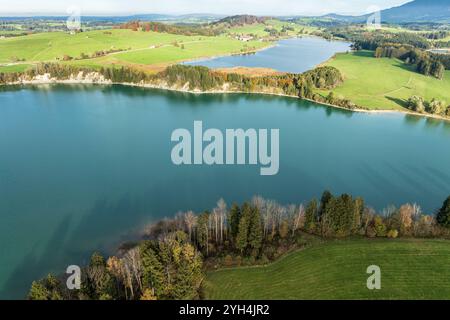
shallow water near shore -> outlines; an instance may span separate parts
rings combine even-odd
[[[83,264],[94,250],[110,251],[129,231],[138,229],[146,223],[190,209],[199,211],[212,208],[221,196],[229,203],[245,201],[258,194],[285,204],[303,202],[319,196],[325,189],[364,197],[367,204],[379,209],[391,204],[399,205],[406,202],[418,202],[429,214],[438,208],[450,192],[450,126],[447,122],[399,114],[365,114],[331,108],[293,98],[238,94],[197,95],[123,86],[45,85],[41,86],[12,87],[0,91],[0,298],[23,298],[32,280],[39,278],[51,271],[62,272],[68,264]],[[280,170],[277,176],[261,176],[257,166],[174,166],[171,160],[171,134],[174,129],[185,128],[192,131],[194,120],[202,120],[205,128],[280,129]]]

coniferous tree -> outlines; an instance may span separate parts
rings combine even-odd
[[[200,247],[201,248],[206,251],[206,255],[210,254],[209,253],[209,229],[208,225],[209,219],[209,212],[205,212],[199,216],[197,223],[197,240]]]
[[[255,251],[259,250],[261,248],[263,235],[261,221],[261,217],[259,209],[255,207],[251,206],[249,208],[250,219],[248,235],[248,245]]]
[[[161,297],[164,293],[164,267],[159,260],[157,252],[158,248],[157,243],[150,241],[148,241],[141,244],[140,249],[140,253],[142,258],[143,274],[143,283],[144,287],[151,289],[153,295]]]
[[[229,213],[229,217],[230,233],[233,240],[237,238],[236,237],[239,231],[239,223],[241,215],[240,207],[236,204],[233,204],[231,208]]]
[[[237,233],[236,240],[236,247],[242,254],[248,246],[249,228],[251,224],[252,217],[251,216],[252,214],[250,206],[247,202],[242,205],[241,212],[241,216],[239,222],[238,235]]]
[[[318,206],[317,201],[318,200],[314,199],[310,201],[305,211],[305,229],[309,232],[313,232],[317,231],[318,223]]]
[[[446,228],[450,228],[450,195],[445,201],[442,206],[440,210],[438,212],[436,218],[437,223],[442,226]]]
[[[320,218],[324,212],[328,203],[333,197],[333,195],[327,190],[325,191],[324,191],[321,198],[320,205],[318,213],[318,217]]]
[[[46,278],[38,281],[34,281],[31,286],[31,288],[28,294],[28,300],[62,300],[63,298],[61,284],[60,280],[50,273]]]

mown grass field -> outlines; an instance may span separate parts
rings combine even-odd
[[[405,101],[413,95],[418,95],[430,100],[434,98],[446,101],[450,104],[450,71],[446,71],[444,79],[440,80],[422,75],[416,72],[413,66],[409,66],[397,59],[382,58],[378,59],[373,57],[373,52],[369,51],[362,51],[358,52],[337,54],[335,58],[326,63],[326,65],[334,66],[342,72],[345,78],[344,83],[333,91],[342,98],[347,98],[358,104],[375,110],[379,109],[386,110],[384,109],[403,110]]]
[[[356,240],[335,241],[314,245],[301,251],[292,253],[269,265],[260,267],[225,269],[209,273],[207,277],[206,293],[207,299],[450,299],[450,242],[443,240],[373,240],[362,239]],[[381,269],[381,290],[368,290],[366,284],[369,275],[366,271],[369,265],[378,265]]]
[[[79,57],[82,53],[91,54],[97,51],[101,50],[137,48],[142,48],[146,46],[154,45],[160,42],[166,43],[172,41],[176,38],[170,35],[138,32],[134,32],[130,30],[111,30],[111,34],[106,34],[105,31],[96,31],[80,33],[71,35],[65,32],[51,32],[41,33],[18,37],[2,39],[0,42],[0,63],[11,62],[11,57],[16,57],[30,61],[48,61],[68,55],[75,57]]]
[[[267,44],[259,41],[250,41],[245,43],[225,36],[220,36],[216,37],[204,37],[197,40],[191,40],[179,43],[178,47],[170,46],[165,46],[158,48],[147,50],[142,50],[122,53],[115,55],[117,59],[133,63],[148,64],[184,60],[230,53],[239,53],[240,51],[254,48],[258,49],[267,46]]]
[[[61,32],[42,33],[10,38],[0,39],[0,64],[7,64],[20,59],[26,59],[20,64],[31,64],[46,61],[60,61],[66,55],[77,58],[83,53],[90,56],[97,51],[122,50],[123,52],[112,54],[98,58],[71,61],[70,63],[81,65],[97,67],[114,63],[126,65],[133,64],[144,64],[173,63],[185,60],[223,54],[239,53],[252,48],[261,48],[271,43],[256,41],[244,42],[225,36],[212,37],[198,36],[187,36],[153,32],[113,29],[111,30],[101,30],[72,34]]]
[[[8,73],[9,72],[22,72],[32,66],[28,64],[11,64],[13,65],[0,66],[0,72]]]

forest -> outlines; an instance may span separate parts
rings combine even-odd
[[[407,108],[415,112],[422,113],[427,113],[435,115],[450,116],[450,104],[448,107],[444,101],[433,99],[431,101],[427,101],[422,97],[416,95],[409,98],[406,103]]]
[[[65,285],[66,275],[55,276],[51,274],[43,279],[33,282],[27,298],[33,300],[94,299],[109,300],[113,299],[146,300],[169,299],[202,299],[206,271],[223,267],[266,264],[295,249],[303,247],[305,235],[314,235],[326,239],[355,237],[366,238],[435,238],[448,239],[450,235],[450,196],[446,199],[441,208],[433,215],[424,214],[417,204],[405,204],[399,207],[390,206],[378,212],[365,204],[364,199],[346,194],[336,196],[326,190],[319,200],[314,199],[306,204],[281,205],[275,201],[257,196],[241,205],[233,203],[229,208],[223,199],[219,199],[216,208],[197,214],[192,211],[180,212],[172,219],[165,219],[144,228],[141,241],[125,244],[117,254],[106,259],[98,253],[93,254],[88,265],[83,268],[80,290],[68,290]]]
[[[59,80],[66,80],[80,73],[86,74],[93,73],[100,73],[106,80],[110,80],[114,83],[157,84],[165,81],[171,86],[183,87],[185,84],[189,84],[189,89],[207,91],[221,88],[225,84],[229,84],[229,91],[254,92],[269,92],[278,93],[305,98],[321,102],[329,102],[349,108],[357,107],[348,100],[340,100],[332,97],[324,98],[318,94],[314,93],[314,89],[331,89],[343,82],[342,74],[336,68],[327,66],[319,67],[301,74],[288,74],[253,77],[232,73],[222,73],[199,66],[175,65],[169,66],[163,71],[156,74],[149,74],[131,67],[107,68],[102,67],[98,70],[56,63],[42,63],[24,72],[8,73],[0,73],[0,84],[16,83],[22,80],[30,80],[39,75],[49,74],[51,78]]]
[[[428,51],[434,45],[429,40],[442,39],[448,35],[448,31],[418,33],[406,32],[393,33],[380,31],[374,33],[364,32],[360,29],[348,27],[343,27],[339,28],[332,28],[327,31],[330,36],[341,38],[353,42],[353,48],[356,50],[368,50],[375,51],[375,58],[385,57],[402,59],[407,65],[415,65],[416,71],[427,76],[432,76],[442,80],[445,70],[450,70],[450,62],[448,56],[439,54],[434,54]],[[439,48],[442,44],[437,46]]]
[[[149,22],[135,21],[131,21],[115,26],[114,25],[114,29],[129,29],[135,31],[141,31],[150,32],[148,31],[161,32],[189,36],[197,35],[202,36],[215,36],[221,33],[219,30],[213,29],[205,28],[201,26],[193,25],[188,25],[170,24],[158,22]]]

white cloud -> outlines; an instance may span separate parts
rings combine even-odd
[[[303,15],[333,13],[350,14],[366,13],[366,9],[371,6],[377,6],[383,8],[399,5],[410,0],[289,0],[94,0],[19,0],[15,1],[7,0],[0,0],[0,15],[49,14],[65,14],[67,8],[71,6],[79,6],[85,15],[123,15],[137,13],[163,13],[174,14],[197,13],[236,14],[244,13],[262,15]]]

